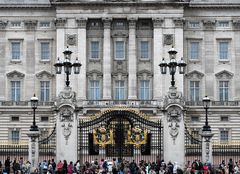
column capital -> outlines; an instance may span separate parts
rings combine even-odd
[[[37,20],[27,20],[23,22],[25,23],[24,24],[27,30],[35,30],[37,25]]]
[[[5,29],[7,25],[8,21],[0,21],[0,29]]]
[[[103,23],[104,25],[104,29],[110,29],[111,27],[112,18],[102,18]]]
[[[164,21],[164,19],[162,18],[152,18],[154,28],[161,28]]]
[[[86,18],[78,18],[76,19],[77,25],[78,28],[82,28],[82,29],[86,28],[87,20]]]
[[[206,30],[213,30],[215,27],[216,21],[214,20],[203,20],[203,24]]]
[[[137,18],[131,17],[133,18],[129,18],[127,19],[129,24],[129,29],[135,29],[136,27]]]
[[[58,28],[63,28],[65,26],[67,19],[65,18],[55,18],[55,26]]]
[[[173,23],[174,23],[176,28],[182,28],[185,22],[185,19],[183,18],[173,18]]]

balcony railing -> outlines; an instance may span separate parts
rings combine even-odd
[[[29,101],[0,101],[0,106],[31,106],[31,102]],[[40,101],[38,103],[39,106],[50,106],[54,105],[54,102],[50,101],[46,102]]]
[[[211,101],[210,105],[213,106],[239,106],[240,102],[238,101]],[[188,106],[203,106],[203,105],[202,101],[187,101],[184,103]]]

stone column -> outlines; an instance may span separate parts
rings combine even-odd
[[[56,62],[58,57],[59,57],[62,62],[64,60],[63,53],[64,49],[65,51],[65,30],[64,28],[66,23],[66,19],[64,18],[57,18],[55,22],[56,28],[56,56],[57,54]],[[56,94],[58,94],[64,89],[65,83],[65,73],[62,72],[62,74],[57,74],[56,77]]]
[[[205,164],[205,162],[208,163],[210,162],[211,163],[213,162],[212,149],[212,144],[211,139],[213,135],[214,134],[210,131],[212,130],[208,131],[202,131],[201,135],[202,137],[202,160]]]
[[[164,112],[163,122],[164,128],[164,138],[163,136],[164,142],[164,160],[167,162],[171,160],[173,162],[178,162],[181,168],[184,168],[185,156],[185,143],[184,139],[185,135],[185,130],[183,116],[184,113],[182,93],[176,91],[176,88],[172,88],[170,87],[168,94],[165,99],[163,112]]]
[[[183,56],[183,49],[184,51],[183,44],[183,29],[184,19],[182,18],[175,18],[174,17],[173,22],[175,25],[175,48],[178,52],[178,57],[176,58],[177,62],[179,62]],[[183,88],[184,80],[184,76],[183,74],[179,74],[179,70],[177,67],[177,72],[175,74],[175,83],[178,89],[178,91],[184,92],[184,86]],[[186,63],[186,60],[185,61]]]
[[[57,160],[60,160],[75,161],[78,159],[77,146],[77,137],[78,115],[78,110],[76,106],[76,93],[72,91],[71,87],[65,87],[65,88],[59,95],[56,105],[57,110],[56,129],[56,139],[57,137],[56,143],[57,145],[56,150],[56,154]]]
[[[28,160],[31,164],[32,170],[33,173],[35,169],[38,168],[39,160],[39,147],[38,140],[40,133],[39,131],[33,131],[29,130],[28,134],[27,134],[29,138],[29,145],[28,156]]]
[[[160,67],[158,65],[161,63],[163,55],[162,49],[163,50],[162,25],[162,24],[164,20],[160,18],[154,18],[153,21],[153,27],[154,25],[153,32],[153,47],[154,45],[153,54],[153,75],[154,73],[153,82],[153,99],[156,100],[160,99],[163,95],[163,79],[160,71]]]
[[[111,60],[111,40],[111,19],[107,18],[105,18],[103,19],[104,25],[104,31],[103,48],[103,99],[104,99],[108,100],[112,98],[111,93],[112,87],[111,70],[112,61]]]
[[[86,62],[87,57],[86,48],[87,48],[86,23],[87,22],[86,19],[81,18],[76,20],[77,21],[78,31],[78,51],[77,55],[80,62],[82,64],[80,73],[78,76],[77,85],[78,83],[77,96],[78,94],[77,98],[79,98],[83,100],[86,100],[86,95],[87,91],[86,87],[87,85],[86,70],[87,60]]]
[[[129,49],[128,54],[129,52],[128,61],[128,74],[129,72],[128,81],[128,99],[137,99],[137,74],[136,76],[137,70],[137,64],[136,47],[136,19],[134,18],[130,18],[129,21],[129,40],[128,38],[129,44]]]

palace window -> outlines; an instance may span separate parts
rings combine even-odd
[[[196,21],[193,21],[189,22],[189,28],[200,28],[200,22]]]
[[[220,130],[220,141],[221,141],[225,142],[229,140],[229,130]]]
[[[100,58],[99,54],[100,50],[100,46],[99,41],[91,41],[91,46],[90,44],[91,48],[91,59],[96,59]]]
[[[20,60],[21,50],[20,52],[21,48],[21,44],[20,41],[12,41],[11,44],[11,53],[12,57],[11,55],[12,60]]]
[[[101,96],[100,98],[100,81],[98,80],[90,80],[89,89],[89,100],[100,100]]]
[[[49,60],[50,58],[50,43],[48,42],[41,42],[41,59],[44,60]]]
[[[228,101],[229,97],[229,81],[219,81],[219,97],[220,101]]]
[[[141,41],[140,45],[141,44],[140,48],[141,50],[140,54],[142,55],[140,55],[142,59],[148,59],[149,57],[149,42],[147,41]]]
[[[125,98],[124,91],[125,93],[124,80],[116,80],[115,83],[115,99],[118,100],[124,100]]]
[[[14,101],[20,101],[20,89],[21,89],[20,85],[20,81],[11,81],[11,100]]]
[[[20,139],[20,131],[15,129],[11,130],[11,139],[14,143],[18,143]]]
[[[200,81],[190,81],[190,100],[193,101],[199,101],[200,93]]]
[[[140,80],[140,99],[143,100],[150,100],[150,81],[148,80]]]
[[[198,60],[199,58],[199,42],[198,42],[192,41],[194,42],[190,42],[190,59],[193,60]]]
[[[43,28],[49,28],[50,26],[50,22],[40,22],[40,27]]]
[[[229,42],[227,41],[220,41],[219,44],[219,59],[222,60],[228,60],[229,58],[229,53],[228,48],[229,50]]]
[[[124,41],[116,41],[115,44],[115,59],[121,60],[125,59],[125,45]]]
[[[48,81],[40,81],[40,92],[41,90],[40,95],[40,100],[43,101],[49,101],[50,97],[50,82]]]

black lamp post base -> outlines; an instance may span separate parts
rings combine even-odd
[[[30,130],[31,131],[39,131],[38,126],[34,125],[31,125]]]

